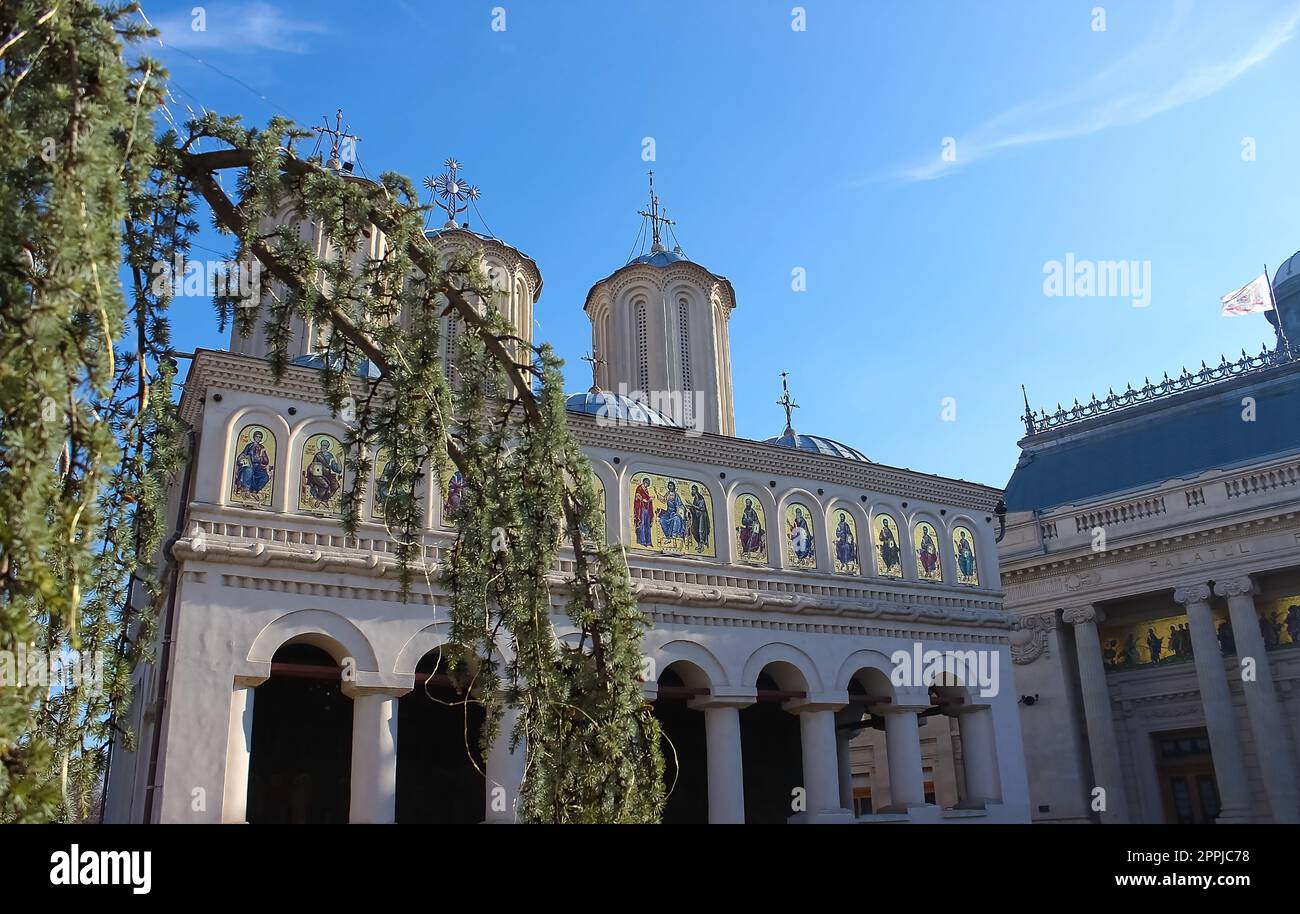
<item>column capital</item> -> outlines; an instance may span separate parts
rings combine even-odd
[[[704,710],[722,708],[733,708],[739,710],[754,704],[757,699],[757,689],[731,689],[714,687],[708,695],[698,696],[689,700],[688,707],[697,710]]]
[[[1227,598],[1247,596],[1253,596],[1256,590],[1255,582],[1248,574],[1238,577],[1216,582],[1214,590],[1217,595]]]
[[[344,680],[341,684],[341,690],[345,695],[354,700],[367,697],[378,696],[393,699],[397,699],[407,694],[413,690],[412,686],[371,685],[360,682]]]
[[[928,710],[931,706],[927,704],[890,704],[888,705],[873,705],[869,707],[870,713],[877,715],[887,716],[896,714],[900,715],[908,713],[917,714]]]
[[[810,693],[804,698],[786,700],[783,704],[783,708],[788,712],[797,714],[806,712],[829,711],[836,711],[845,707],[848,703],[848,691],[837,692]]]
[[[1101,615],[1093,605],[1088,604],[1069,607],[1062,610],[1062,618],[1064,622],[1073,625],[1078,625],[1088,623],[1095,623],[1101,621]]]
[[[1211,594],[1208,584],[1202,583],[1194,583],[1178,586],[1174,592],[1174,602],[1185,605],[1196,603],[1204,603],[1209,601]]]

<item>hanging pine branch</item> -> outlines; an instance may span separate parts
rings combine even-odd
[[[221,142],[227,149],[193,154],[177,146],[175,168],[207,202],[219,227],[235,235],[239,257],[255,257],[274,282],[267,325],[254,328],[250,313],[224,312],[253,332],[266,331],[278,371],[286,364],[290,318],[329,328],[322,379],[332,407],[339,410],[363,359],[379,372],[371,387],[385,391],[360,403],[347,448],[353,479],[344,524],[353,533],[372,454],[383,448],[392,458],[385,518],[397,540],[403,585],[422,558],[423,500],[416,495],[422,478],[444,479],[445,460],[453,462],[466,481],[466,496],[456,516],[457,540],[441,570],[441,581],[452,595],[451,666],[476,658],[475,694],[489,712],[483,743],[490,744],[506,702],[522,710],[514,737],[527,740],[528,758],[521,813],[533,821],[656,821],[664,801],[658,726],[640,692],[640,640],[646,624],[631,593],[625,557],[590,533],[604,528],[588,462],[566,427],[561,366],[547,345],[528,349],[523,360],[515,331],[490,304],[495,293],[476,258],[461,254],[444,264],[424,231],[425,213],[409,180],[389,173],[373,183],[330,171],[293,154],[293,142],[304,135],[282,120],[263,131],[242,128],[236,121],[211,117],[193,123],[187,144]],[[438,330],[448,312],[466,329],[457,341],[454,388],[446,384]],[[287,225],[289,211],[323,226],[325,254],[306,244]],[[551,614],[563,612],[581,633],[577,646],[558,641]],[[556,579],[556,552],[562,538],[573,553],[575,572],[568,582]],[[382,231],[383,251],[358,266],[349,253],[364,248],[374,230]],[[239,169],[239,201],[227,197],[215,174]]]
[[[455,539],[436,574],[451,596],[453,668],[472,673],[473,695],[489,712],[483,743],[491,743],[506,702],[521,708],[514,736],[529,743],[521,814],[529,821],[656,821],[664,801],[658,727],[640,693],[640,640],[646,624],[632,597],[624,555],[595,535],[604,525],[586,459],[566,427],[560,362],[547,346],[527,346],[490,305],[493,291],[475,257],[459,256],[445,263],[423,232],[425,214],[408,179],[386,174],[376,182],[354,180],[296,156],[292,144],[306,134],[280,119],[261,132],[213,115],[161,136],[154,121],[166,75],[148,58],[128,67],[122,45],[150,35],[130,5],[16,0],[0,12],[0,234],[0,551],[0,649],[99,652],[106,659],[102,688],[0,690],[0,821],[85,817],[111,745],[132,745],[127,716],[131,668],[147,656],[156,599],[169,585],[162,496],[183,459],[183,434],[173,401],[167,284],[155,288],[153,267],[187,251],[200,199],[243,261],[258,260],[271,281],[269,321],[255,328],[255,312],[224,295],[216,298],[220,319],[268,336],[273,368],[285,369],[291,321],[306,320],[327,340],[321,379],[331,407],[342,409],[363,360],[376,370],[348,436],[344,528],[355,531],[375,452],[389,452],[385,513],[405,590],[426,568],[422,485],[455,465],[469,484]],[[447,385],[439,329],[447,312],[457,317],[456,385]],[[328,249],[310,250],[288,227],[291,212],[322,224]],[[580,632],[576,646],[559,641],[551,619],[563,613]],[[572,553],[574,572],[566,579],[556,572],[561,540]],[[384,245],[360,264],[351,256],[379,231]],[[219,172],[236,172],[236,200],[216,180]]]

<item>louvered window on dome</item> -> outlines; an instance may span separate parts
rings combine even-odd
[[[644,393],[648,391],[649,385],[648,342],[648,327],[647,308],[644,301],[637,301],[636,308],[638,359],[638,390]]]
[[[692,387],[689,324],[689,304],[687,298],[683,297],[678,301],[679,317],[679,342],[681,357],[681,377],[683,397],[683,417],[687,424],[691,423],[693,400],[691,395]]]

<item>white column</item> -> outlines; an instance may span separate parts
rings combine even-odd
[[[807,805],[807,821],[816,822],[830,814],[837,816],[843,812],[840,802],[839,756],[835,730],[835,711],[824,707],[815,707],[797,711],[800,724],[803,776]]]
[[[1225,671],[1223,658],[1210,605],[1210,588],[1205,584],[1194,584],[1174,590],[1174,599],[1185,606],[1192,644],[1194,661],[1221,802],[1221,810],[1217,822],[1248,822],[1250,818],[1249,790],[1246,771],[1237,736],[1229,686]]]
[[[987,706],[960,706],[949,712],[950,716],[956,717],[961,741],[966,794],[963,798],[963,806],[982,808],[988,803],[1002,803],[1002,797],[992,708]]]
[[[713,707],[705,709],[707,756],[707,776],[709,819],[710,824],[743,824],[745,820],[743,766],[740,731],[739,708],[734,707]]]
[[[1297,809],[1296,766],[1287,737],[1286,725],[1278,703],[1269,662],[1254,603],[1254,583],[1248,575],[1239,578],[1216,583],[1214,592],[1228,600],[1230,620],[1239,661],[1254,661],[1253,675],[1247,679],[1246,668],[1242,668],[1242,681],[1252,733],[1273,821],[1277,823],[1300,823],[1300,813]]]
[[[1084,710],[1095,785],[1104,790],[1105,808],[1099,812],[1102,823],[1128,822],[1128,810],[1108,687],[1097,626],[1097,613],[1090,604],[1063,610],[1063,620],[1073,626]],[[1089,796],[1090,807],[1095,798]]]
[[[377,690],[355,686],[346,690],[353,700],[353,727],[352,738],[350,823],[393,823],[395,819],[397,745],[397,719],[395,696],[391,690]]]
[[[745,820],[743,765],[739,711],[753,702],[753,697],[730,699],[713,696],[703,696],[691,700],[689,706],[705,713],[709,824],[743,824]]]
[[[924,779],[917,713],[926,709],[919,706],[889,706],[873,706],[872,712],[883,715],[885,720],[886,750],[889,772],[891,805],[879,811],[886,812],[904,812],[909,808],[925,805]]]
[[[864,708],[860,705],[850,705],[835,714],[835,734],[839,797],[839,806],[850,811],[855,810],[852,765],[851,741],[861,730],[842,728],[845,724],[853,724],[861,721]]]
[[[519,709],[508,706],[501,717],[500,728],[486,759],[486,776],[487,782],[485,824],[511,824],[516,822],[520,804],[520,792],[525,773],[526,759],[526,740],[521,736],[519,743],[511,750],[512,735],[520,714]]]
[[[222,800],[222,823],[244,824],[247,820],[247,801],[252,739],[255,686],[264,680],[252,681],[236,680],[231,696],[228,730],[225,776]]]

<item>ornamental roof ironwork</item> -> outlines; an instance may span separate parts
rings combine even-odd
[[[1186,370],[1171,378],[1166,372],[1160,381],[1153,383],[1148,377],[1139,389],[1128,384],[1123,392],[1117,393],[1111,388],[1105,398],[1098,398],[1094,393],[1087,402],[1081,403],[1076,399],[1071,407],[1063,407],[1058,403],[1055,412],[1040,410],[1035,413],[1025,398],[1026,412],[1022,417],[1027,435],[1033,435],[1081,423],[1146,403],[1177,395],[1192,389],[1214,384],[1298,361],[1300,355],[1285,344],[1271,350],[1264,346],[1258,355],[1250,356],[1243,349],[1241,359],[1230,361],[1224,355],[1218,365],[1208,365],[1203,361],[1198,371]]]

